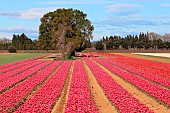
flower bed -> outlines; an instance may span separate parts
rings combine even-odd
[[[124,89],[112,79],[110,75],[109,75],[102,69],[89,59],[86,58],[85,60],[87,64],[93,73],[101,87],[102,87],[105,93],[112,103],[116,106],[120,113],[135,113],[137,112],[142,113],[146,112],[148,113],[152,113],[153,111],[148,109],[146,106],[134,97],[131,95]]]
[[[98,112],[95,104],[94,101],[91,96],[89,87],[88,86],[88,80],[87,75],[82,62],[81,60],[77,60],[76,62],[75,60],[74,67],[72,75],[72,79],[71,80],[69,93],[68,98],[67,104],[65,109],[65,113],[96,113]]]

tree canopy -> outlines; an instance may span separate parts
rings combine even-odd
[[[81,11],[76,9],[75,10],[71,8],[70,9],[66,9],[62,8],[64,9],[57,9],[56,11],[45,14],[44,15],[41,19],[41,24],[39,28],[39,43],[41,48],[44,49],[48,50],[49,49],[56,49],[57,46],[60,46],[60,44],[64,44],[65,48],[67,44],[71,42],[73,45],[74,49],[78,49],[84,47],[85,43],[92,39],[92,33],[94,29],[93,24],[92,26],[90,20],[87,19],[87,14],[85,14]]]

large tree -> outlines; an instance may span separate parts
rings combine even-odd
[[[39,28],[39,42],[42,49],[48,49],[55,48],[58,46],[60,46],[60,50],[62,47],[59,45],[62,45],[64,49],[69,42],[69,44],[72,43],[74,48],[74,49],[78,49],[82,47],[86,41],[88,41],[92,39],[92,33],[94,29],[94,28],[91,24],[90,20],[87,19],[87,14],[85,14],[81,11],[76,9],[66,9],[62,8],[64,9],[57,9],[56,11],[45,14],[41,19],[41,24]]]

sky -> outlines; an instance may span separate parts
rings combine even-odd
[[[140,32],[155,32],[162,35],[166,33],[170,33],[170,0],[1,0],[0,5],[0,38],[5,38],[12,39],[13,34],[18,34],[25,33],[29,38],[33,39],[37,39],[39,35],[39,31],[40,19],[45,13],[51,12],[59,8],[71,8],[80,10],[87,14],[87,17],[91,22],[94,27],[93,36],[94,41],[100,40],[104,36],[111,36],[118,35],[124,37],[129,34],[134,35],[139,35]]]

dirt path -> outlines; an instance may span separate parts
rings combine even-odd
[[[145,59],[154,61],[166,63],[170,63],[170,58],[157,57],[153,56],[141,55],[132,54],[126,53],[115,53],[117,54],[129,57],[136,58]]]
[[[157,101],[150,97],[145,94],[133,86],[129,83],[124,80],[120,77],[114,74],[104,67],[95,61],[91,59],[93,61],[104,70],[120,85],[125,89],[136,98],[148,107],[148,108],[153,110],[157,113],[170,113],[170,109],[169,109],[162,105],[157,102]]]
[[[67,80],[66,81],[60,96],[58,100],[56,102],[51,112],[52,113],[64,113],[64,111],[68,98],[70,83],[72,75],[74,64],[74,60],[73,62],[70,69]]]
[[[102,89],[97,82],[93,74],[83,59],[83,64],[87,73],[88,77],[89,86],[90,86],[91,93],[93,97],[99,111],[99,113],[117,113],[116,109],[108,99],[105,95],[105,94]]]

